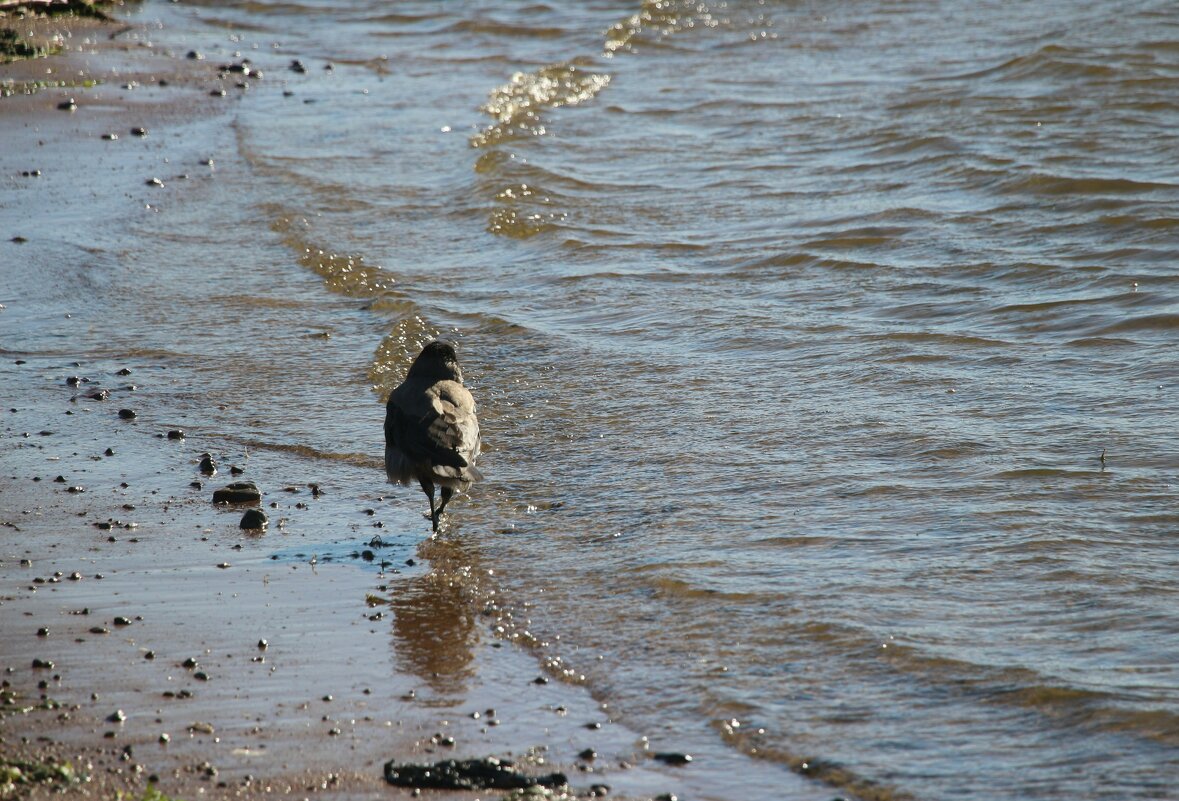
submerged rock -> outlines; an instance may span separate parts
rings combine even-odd
[[[508,790],[535,787],[555,787],[567,785],[565,774],[559,773],[531,776],[518,771],[511,762],[489,757],[484,759],[461,760],[447,760],[427,765],[386,763],[384,771],[386,780],[395,786],[425,789],[473,790],[490,789],[503,789]]]

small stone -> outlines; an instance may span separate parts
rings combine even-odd
[[[147,132],[145,128],[141,127],[135,127],[130,130],[131,134],[141,138],[147,136]]]
[[[196,659],[192,657],[188,657],[182,664],[182,666],[188,669],[192,669],[197,667],[198,663]]]
[[[37,669],[53,669],[55,666],[53,662],[49,660],[45,660],[38,658],[34,658],[32,661],[32,668]]]
[[[122,419],[135,419],[137,416],[136,412],[130,409],[125,408],[119,410],[118,415]]]
[[[167,432],[167,438],[170,440],[181,440],[185,439],[185,432],[181,429],[174,429]]]
[[[102,139],[109,141],[114,141],[119,139],[118,133],[110,132],[102,134]]]
[[[50,633],[48,627],[43,627],[38,629],[37,634],[38,637],[47,637]]]
[[[66,100],[59,102],[57,106],[58,109],[72,112],[76,110],[78,106],[74,98],[71,97]]]
[[[144,653],[144,660],[154,660],[156,655],[153,650],[149,650]]]
[[[109,457],[115,455],[115,451],[111,448],[109,447],[104,451],[104,455]]]
[[[158,740],[160,744],[168,744],[170,741],[170,735],[167,733],[163,733],[159,736]]]
[[[164,185],[163,181],[157,177],[153,177],[146,180],[145,183],[146,185],[156,187],[163,187]]]
[[[250,530],[262,530],[266,528],[268,524],[268,519],[266,513],[258,509],[249,509],[244,514],[239,524],[239,528]]]
[[[113,624],[117,626],[127,626],[131,625],[132,621],[126,617],[122,616],[118,616],[113,619]]]
[[[216,474],[217,470],[216,464],[209,453],[204,453],[202,456],[199,466],[200,471],[204,474],[211,476]]]
[[[260,639],[257,644],[257,648],[260,650],[264,650],[268,648],[268,642],[264,639]]]
[[[532,682],[533,684],[538,685],[546,685],[549,683],[549,679],[543,676],[537,676]]]
[[[597,755],[593,748],[587,748],[578,753],[578,758],[587,761],[591,761],[595,759]]]
[[[659,752],[653,754],[653,758],[666,764],[678,766],[686,765],[694,760],[689,754],[674,752]]]
[[[121,710],[117,710],[111,714],[105,719],[109,722],[121,723],[126,720],[126,714]]]

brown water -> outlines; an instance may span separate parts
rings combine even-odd
[[[135,21],[163,21],[162,41],[221,60],[244,54],[267,73],[245,93],[228,85],[231,127],[205,122],[141,147],[144,169],[191,173],[159,192],[137,182],[110,204],[136,212],[99,241],[72,241],[69,226],[38,255],[36,291],[9,288],[6,348],[42,350],[97,330],[112,353],[137,348],[169,362],[185,389],[169,400],[196,430],[322,461],[323,469],[380,482],[382,398],[426,339],[454,337],[483,417],[487,481],[455,505],[446,536],[476,547],[507,599],[507,635],[534,643],[551,670],[583,682],[627,724],[673,738],[705,773],[742,752],[833,786],[831,792],[880,798],[1069,799],[1174,797],[1179,775],[1179,617],[1176,613],[1179,515],[1179,350],[1179,14],[1172,3],[628,3],[264,2],[144,4]],[[417,493],[394,490],[408,539],[422,535]],[[775,798],[781,788],[715,784],[712,798]],[[60,316],[95,298],[120,327]],[[19,310],[22,290],[40,298],[33,312]]]

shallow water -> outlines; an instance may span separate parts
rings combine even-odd
[[[515,637],[539,642],[551,668],[580,678],[634,728],[669,732],[700,756],[741,749],[849,792],[881,798],[1163,798],[1179,780],[1179,616],[1175,615],[1179,464],[1176,334],[1179,330],[1179,16],[1164,2],[1006,6],[994,3],[429,3],[303,2],[143,4],[136,21],[162,21],[174,44],[223,61],[244,54],[266,71],[245,93],[229,87],[232,127],[194,126],[167,145],[192,174],[184,191],[133,190],[159,207],[85,253],[63,235],[64,263],[84,263],[87,287],[65,280],[59,311],[96,292],[110,308],[137,310],[110,351],[147,347],[193,381],[173,403],[209,432],[379,473],[381,400],[425,340],[442,333],[455,339],[483,419],[487,481],[453,507],[450,535],[474,540],[514,605]],[[27,346],[70,333],[29,319]],[[409,489],[391,494],[415,511],[424,499]],[[216,154],[213,170],[190,166]]]

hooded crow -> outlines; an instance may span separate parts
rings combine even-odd
[[[385,422],[385,464],[389,481],[406,485],[415,478],[428,497],[433,531],[437,531],[441,514],[456,490],[466,490],[471,483],[484,477],[475,466],[480,450],[480,433],[474,398],[465,387],[454,348],[449,343],[434,341],[425,347],[410,367],[404,381],[389,397]],[[435,507],[435,485],[441,486],[441,502]]]

